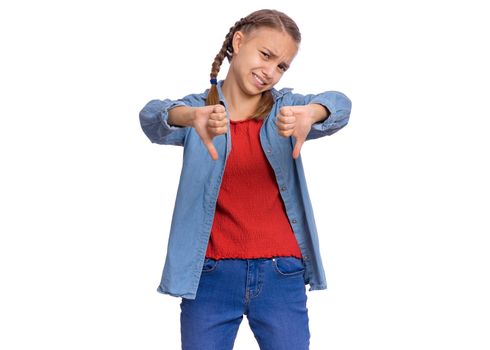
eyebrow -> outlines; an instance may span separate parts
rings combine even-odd
[[[262,48],[268,51],[269,51],[270,55],[273,57],[277,58],[279,56],[273,52],[273,51],[266,47],[264,47]],[[283,61],[283,62],[279,63],[283,65],[284,65],[287,70],[290,66],[287,63]]]

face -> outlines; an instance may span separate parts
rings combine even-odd
[[[291,64],[298,50],[298,45],[289,34],[274,29],[261,27],[247,34],[238,31],[234,34],[233,41],[233,47],[234,51],[230,66],[230,70],[234,75],[235,80],[244,92],[251,95],[255,95],[272,88],[280,79]]]

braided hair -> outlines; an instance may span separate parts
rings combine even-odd
[[[295,22],[285,14],[276,10],[263,9],[254,12],[236,22],[230,29],[219,52],[216,56],[212,64],[210,78],[216,80],[222,63],[225,57],[231,62],[233,54],[233,49],[232,42],[234,34],[239,30],[246,34],[248,34],[254,30],[262,27],[266,27],[279,30],[285,32],[291,36],[295,42],[299,44],[301,40],[301,34]],[[271,89],[263,92],[257,108],[252,118],[265,118],[270,112],[274,103]],[[219,97],[216,84],[211,84],[206,100],[206,105],[212,105],[219,104]]]

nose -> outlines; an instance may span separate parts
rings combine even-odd
[[[262,72],[267,79],[270,80],[273,78],[275,70],[275,68],[274,64],[268,64],[263,67]]]

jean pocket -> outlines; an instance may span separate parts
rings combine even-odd
[[[279,274],[283,276],[291,276],[303,274],[305,270],[305,266],[303,260],[295,257],[277,257],[272,259],[272,263],[275,271]]]
[[[219,262],[219,260],[217,260],[209,258],[205,258],[204,263],[202,268],[202,272],[205,273],[214,271],[216,269]]]

